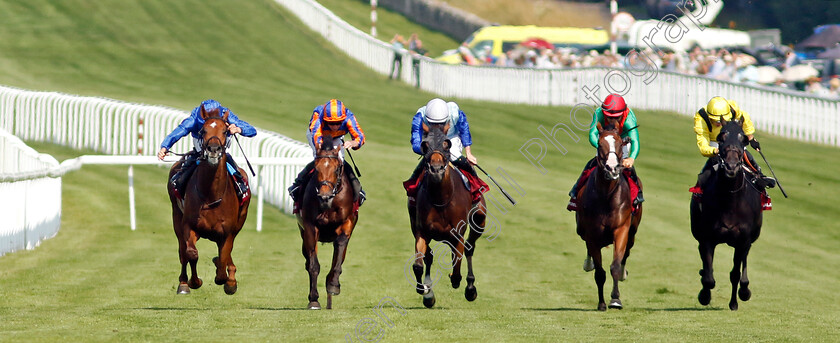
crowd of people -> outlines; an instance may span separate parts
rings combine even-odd
[[[688,52],[655,52],[650,48],[625,55],[613,54],[609,49],[602,52],[595,50],[583,51],[572,48],[561,47],[557,49],[516,47],[499,56],[492,56],[489,46],[474,53],[477,64],[511,67],[561,69],[590,67],[633,68],[640,70],[646,67],[689,75],[702,76],[719,80],[736,82],[755,85],[759,84],[794,89],[802,89],[815,95],[840,97],[840,79],[835,77],[824,86],[822,78],[812,77],[794,82],[782,78],[781,73],[765,75],[766,68],[777,68],[772,66],[759,66],[755,57],[745,53],[723,49],[704,50],[698,47]],[[788,53],[786,60],[780,67],[782,71],[799,63],[793,51]],[[467,47],[463,46],[459,49],[463,55]]]

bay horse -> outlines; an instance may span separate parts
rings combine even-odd
[[[225,293],[231,295],[237,291],[236,270],[231,255],[235,238],[246,221],[249,199],[241,203],[236,193],[234,182],[228,171],[226,149],[228,145],[228,110],[221,115],[218,108],[206,113],[204,106],[200,106],[200,115],[205,121],[200,132],[201,140],[201,154],[198,158],[198,165],[184,187],[184,197],[182,201],[177,198],[169,181],[167,188],[172,206],[172,213],[174,230],[179,242],[179,253],[181,265],[177,294],[190,294],[190,288],[196,289],[202,286],[202,280],[197,276],[196,264],[198,260],[197,240],[201,238],[209,239],[218,245],[218,255],[212,259],[216,267],[215,284],[224,286]],[[179,170],[184,158],[171,167],[168,180]],[[190,266],[192,274],[188,281],[186,272],[187,262]],[[239,168],[242,178],[247,178],[245,171]]]
[[[421,147],[426,168],[424,177],[417,192],[415,205],[408,205],[411,228],[415,239],[415,252],[413,268],[416,279],[416,291],[423,296],[423,305],[430,309],[436,302],[432,289],[431,270],[433,266],[433,252],[430,246],[432,240],[439,241],[449,246],[452,253],[452,271],[449,276],[452,287],[457,289],[462,281],[461,268],[462,258],[466,256],[468,266],[467,285],[465,289],[465,298],[469,301],[474,301],[477,297],[472,259],[478,238],[482,235],[485,226],[486,214],[486,206],[484,198],[473,206],[471,192],[463,182],[459,173],[449,164],[451,143],[445,136],[450,124],[430,124],[423,123],[424,138]],[[471,229],[465,243],[464,236],[469,225]],[[422,279],[424,261],[426,266],[425,279]]]
[[[354,203],[353,188],[344,170],[345,162],[339,158],[341,140],[325,135],[314,161],[314,177],[310,178],[303,190],[302,206],[296,216],[302,240],[302,252],[305,259],[305,268],[309,275],[309,309],[321,309],[317,284],[320,267],[317,255],[317,242],[332,242],[334,247],[332,266],[326,281],[326,288],[328,295],[327,309],[331,308],[332,295],[340,295],[340,284],[339,280],[349,240],[358,221],[358,209]]]
[[[599,301],[597,310],[603,311],[607,309],[603,293],[606,274],[602,264],[601,248],[614,244],[613,260],[610,266],[613,284],[609,307],[619,309],[623,307],[617,282],[626,280],[627,274],[625,267],[630,251],[634,244],[634,238],[642,216],[642,208],[640,203],[634,213],[629,184],[626,177],[622,176],[624,169],[621,162],[621,152],[623,146],[630,143],[629,139],[622,140],[618,130],[612,123],[608,122],[605,128],[597,124],[599,134],[596,161],[597,168],[592,171],[595,175],[589,177],[585,183],[579,188],[577,197],[581,206],[576,213],[577,233],[586,243],[588,256],[593,260],[595,272],[594,276],[598,290]]]
[[[714,250],[718,244],[725,243],[734,248],[733,267],[730,273],[732,288],[729,308],[734,311],[738,309],[737,295],[743,301],[748,301],[751,296],[747,274],[747,256],[752,244],[758,239],[763,220],[762,215],[761,191],[750,182],[744,165],[745,149],[748,139],[742,128],[742,118],[731,121],[721,120],[722,128],[717,140],[719,147],[716,164],[716,171],[705,185],[701,185],[703,194],[701,198],[692,197],[690,204],[691,230],[694,237],[697,241],[702,264],[700,272],[702,288],[698,295],[699,302],[703,305],[709,305],[711,298],[711,291],[715,286],[713,271]]]

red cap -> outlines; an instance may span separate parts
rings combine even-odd
[[[627,111],[626,103],[622,96],[613,93],[606,97],[601,107],[605,115],[609,117],[620,117],[624,115]]]

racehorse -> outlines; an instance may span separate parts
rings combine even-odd
[[[453,288],[457,289],[461,282],[461,260],[466,255],[468,266],[467,285],[465,289],[465,298],[469,301],[474,301],[477,297],[472,259],[477,241],[484,229],[486,216],[486,206],[483,198],[473,206],[470,190],[466,187],[459,174],[449,163],[451,142],[446,137],[445,133],[449,128],[449,124],[431,124],[431,128],[424,122],[423,129],[425,137],[421,145],[424,162],[426,166],[425,175],[417,194],[415,207],[408,203],[409,215],[412,232],[415,238],[415,252],[413,268],[416,279],[416,291],[423,296],[423,303],[428,309],[435,305],[435,298],[432,289],[431,270],[433,266],[433,252],[430,246],[432,240],[439,241],[449,246],[452,252],[452,272],[449,276]],[[465,243],[464,237],[468,224],[471,229]],[[426,266],[425,280],[421,280],[424,261]]]
[[[174,230],[179,242],[179,253],[181,265],[177,294],[190,294],[190,288],[195,289],[201,287],[202,281],[197,275],[196,264],[198,260],[196,241],[200,238],[210,239],[218,245],[218,256],[213,258],[216,269],[215,284],[224,286],[225,293],[231,295],[237,291],[236,269],[231,256],[234,240],[246,220],[249,203],[249,198],[240,204],[236,194],[234,182],[228,171],[226,147],[228,146],[228,110],[221,117],[218,108],[207,113],[202,105],[199,112],[205,122],[200,132],[201,140],[201,154],[198,158],[199,164],[185,186],[183,202],[177,198],[169,182],[167,188],[172,206]],[[169,180],[181,166],[183,159],[171,167]],[[192,275],[188,282],[186,270],[187,263],[190,264]],[[247,174],[239,167],[240,174],[247,179]]]
[[[334,246],[332,266],[326,281],[328,300],[327,308],[330,310],[332,295],[340,295],[340,277],[348,243],[358,219],[358,209],[354,203],[353,188],[345,174],[344,163],[339,156],[341,141],[325,134],[314,161],[316,176],[309,179],[303,190],[302,206],[296,216],[302,239],[302,253],[306,260],[305,267],[309,274],[310,288],[308,309],[320,309],[317,281],[320,270],[316,246],[317,242],[332,242]]]
[[[722,128],[717,138],[719,149],[716,162],[715,173],[705,185],[701,185],[703,194],[699,200],[693,196],[690,204],[691,232],[699,244],[699,251],[703,266],[700,271],[702,288],[698,295],[699,302],[703,305],[709,305],[711,298],[711,291],[715,286],[713,271],[713,260],[715,247],[719,244],[725,243],[734,248],[733,268],[729,275],[732,288],[729,306],[732,311],[739,309],[735,291],[743,302],[751,298],[747,273],[747,256],[752,244],[759,236],[762,223],[762,215],[761,192],[748,179],[744,164],[746,157],[745,147],[749,140],[742,130],[742,119],[731,121],[721,120]]]
[[[610,269],[613,280],[613,287],[609,308],[622,309],[618,282],[626,279],[627,275],[625,268],[626,262],[634,243],[634,239],[642,214],[641,203],[634,212],[627,177],[623,177],[624,171],[620,157],[623,145],[629,144],[629,140],[622,141],[618,129],[609,122],[604,129],[599,122],[597,126],[599,133],[596,161],[598,167],[592,171],[595,175],[588,178],[578,191],[577,197],[580,203],[580,208],[576,213],[577,233],[586,243],[588,256],[594,261],[595,277],[599,297],[598,310],[605,311],[607,307],[604,300],[603,287],[606,280],[606,273],[602,266],[601,248],[614,244],[613,260]]]

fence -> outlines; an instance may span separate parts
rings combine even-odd
[[[185,112],[165,107],[127,103],[103,98],[76,96],[52,92],[36,92],[0,86],[0,126],[10,138],[4,138],[4,142],[21,142],[15,136],[25,140],[48,142],[79,149],[88,149],[108,155],[154,155],[166,134],[189,114]],[[292,203],[285,189],[311,157],[311,151],[307,145],[273,132],[258,129],[257,137],[239,140],[246,155],[254,161],[258,172],[250,183],[257,188],[258,208],[257,226],[261,227],[263,199],[290,214]],[[39,165],[35,169],[28,160],[49,159],[20,143],[4,143],[4,146],[14,147],[12,154],[5,151],[0,158],[3,201],[22,203],[21,198],[43,193],[59,201],[42,222],[46,225],[55,222],[56,228],[60,217],[60,178],[51,180],[48,176],[61,176],[64,171],[78,167],[83,160],[61,166],[52,158],[53,165]],[[173,151],[186,151],[192,148],[192,139],[182,139],[172,147]],[[15,228],[0,227],[0,238],[8,232],[19,235],[22,229],[16,225]],[[58,190],[47,192],[30,190],[41,185],[50,185]],[[230,149],[234,158],[241,161],[242,157],[238,149]],[[147,164],[142,159],[118,164]],[[98,160],[87,159],[88,163],[102,163]],[[37,157],[16,158],[31,155]],[[25,207],[28,212],[33,207]]]
[[[751,116],[760,130],[791,139],[840,146],[840,122],[837,117],[840,112],[840,101],[760,86],[753,86],[655,70],[641,76],[634,76],[630,70],[613,70],[628,77],[620,83],[615,75],[611,79],[613,88],[624,89],[624,83],[629,83],[626,96],[629,104],[636,109],[671,111],[691,116],[713,96],[721,95],[738,101]],[[592,105],[592,101],[586,99],[584,88],[600,87],[600,98],[607,95],[605,77],[611,70],[604,68],[553,70],[514,68],[482,67],[443,64],[427,58],[420,60],[419,78],[415,79],[410,56],[402,49],[402,80],[444,97],[454,97],[508,103],[557,106]],[[353,27],[313,0],[274,0],[301,18],[302,22],[354,58],[381,74],[388,74],[395,52],[390,46]]]
[[[0,195],[0,241],[0,256],[9,252],[22,249],[31,249],[37,246],[41,240],[54,236],[59,229],[61,209],[61,178],[52,178],[47,176],[60,165],[52,156],[39,153],[27,146],[18,138],[0,128]]]

